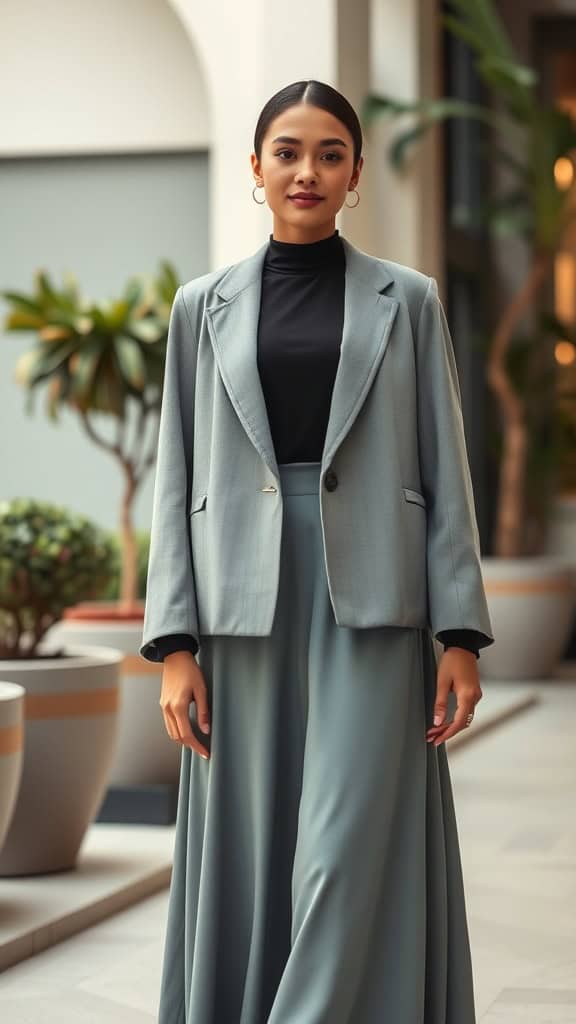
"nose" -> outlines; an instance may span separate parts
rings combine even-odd
[[[301,159],[296,177],[298,181],[316,181],[317,175],[315,159],[312,155],[311,157]]]
[[[304,164],[306,165],[301,166],[298,172],[297,177],[297,182],[311,182],[316,180],[317,175],[313,165]]]

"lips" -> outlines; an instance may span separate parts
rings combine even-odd
[[[323,197],[313,196],[315,195],[297,194],[296,195],[288,196],[288,198],[296,207],[303,208],[309,208],[314,206],[323,201]]]

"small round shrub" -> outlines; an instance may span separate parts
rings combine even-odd
[[[107,586],[114,569],[114,547],[105,531],[86,517],[72,512],[64,507],[35,499],[18,497],[0,502],[0,658],[34,657],[36,647],[48,629],[61,618],[65,609],[81,601],[99,598]]]

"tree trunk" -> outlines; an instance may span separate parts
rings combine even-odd
[[[493,540],[493,552],[498,557],[520,557],[523,553],[524,492],[529,438],[526,425],[525,404],[520,396],[514,391],[506,369],[506,355],[518,324],[537,296],[545,281],[548,273],[552,254],[544,251],[536,255],[527,278],[503,312],[495,330],[487,367],[488,381],[500,407],[503,444],[499,473],[496,525]]]
[[[132,508],[137,486],[137,482],[132,467],[124,462],[126,485],[122,499],[120,522],[121,556],[122,561],[119,606],[120,610],[125,613],[137,610],[138,598],[138,551],[132,517]]]

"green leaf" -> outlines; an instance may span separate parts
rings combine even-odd
[[[495,94],[500,95],[506,104],[513,118],[524,121],[529,117],[532,103],[532,98],[529,92],[510,77],[502,67],[496,66],[491,59],[477,61],[477,67],[478,73]]]
[[[149,317],[137,321],[133,321],[130,325],[130,333],[133,337],[146,344],[158,343],[164,334],[164,329],[156,317]]]
[[[483,41],[479,38],[477,31],[461,20],[449,14],[440,14],[440,23],[445,27],[455,36],[460,38],[469,45],[471,49],[478,51],[483,53],[485,49]]]
[[[481,78],[498,94],[502,96],[516,117],[526,116],[532,101],[531,94],[539,78],[535,69],[520,62],[514,52],[511,40],[500,17],[491,0],[451,0],[456,13],[441,15],[441,21],[451,33],[464,40],[476,54],[476,69]]]
[[[77,351],[78,358],[75,362],[72,377],[72,393],[77,399],[89,394],[93,385],[95,375],[105,346],[101,338],[92,337],[83,341]]]
[[[76,349],[77,342],[74,338],[46,346],[38,347],[25,355],[30,357],[28,383],[35,383],[49,376],[65,362]]]
[[[36,281],[38,290],[41,297],[51,303],[57,303],[58,299],[58,296],[52,285],[48,272],[41,269],[36,271]]]
[[[21,293],[13,291],[1,291],[0,295],[19,309],[37,314],[42,314],[42,306],[35,300]]]
[[[119,335],[116,340],[115,352],[123,375],[128,384],[138,391],[142,391],[145,385],[146,377],[146,367],[139,344],[131,338],[124,335]]]
[[[463,22],[474,32],[478,42],[484,50],[508,59],[513,60],[514,54],[511,41],[502,21],[491,0],[451,0],[451,5],[459,14]]]
[[[124,293],[124,300],[129,311],[131,313],[136,306],[140,304],[143,298],[143,289],[142,282],[136,277],[128,281]]]
[[[520,209],[513,211],[496,212],[490,218],[490,226],[493,234],[499,237],[506,237],[515,236],[520,233],[529,237],[533,230],[534,220],[532,212],[526,209]]]
[[[123,330],[127,323],[130,315],[130,305],[124,298],[113,302],[110,311],[109,326],[112,333],[116,333]]]
[[[420,139],[428,130],[430,126],[429,122],[423,120],[413,128],[397,135],[391,143],[389,147],[390,158],[393,166],[397,169],[401,169],[404,165],[407,155],[408,148]]]
[[[175,267],[170,261],[165,260],[160,263],[161,270],[158,279],[158,285],[161,296],[164,301],[171,302],[173,299],[177,290],[180,285],[180,277]]]
[[[490,53],[487,53],[480,63],[480,67],[484,70],[491,69],[498,72],[503,82],[507,81],[511,84],[527,90],[536,86],[539,80],[539,74],[531,67],[526,65],[515,63],[509,60]]]
[[[10,331],[28,331],[40,329],[44,323],[44,318],[34,313],[14,311],[6,315],[4,326],[5,330]]]
[[[123,418],[124,413],[125,393],[122,387],[121,379],[110,364],[108,356],[104,355],[100,364],[99,371],[95,376],[91,393],[92,401],[91,408],[95,411],[111,414],[119,418]]]
[[[444,98],[411,102],[398,102],[387,96],[370,96],[365,107],[370,119],[380,112],[387,116],[403,111],[417,114],[416,124],[404,131],[400,132],[392,142],[389,149],[391,162],[398,169],[403,166],[407,149],[425,133],[431,125],[449,118],[476,119],[495,129],[501,122],[500,115],[483,106],[452,98]]]

